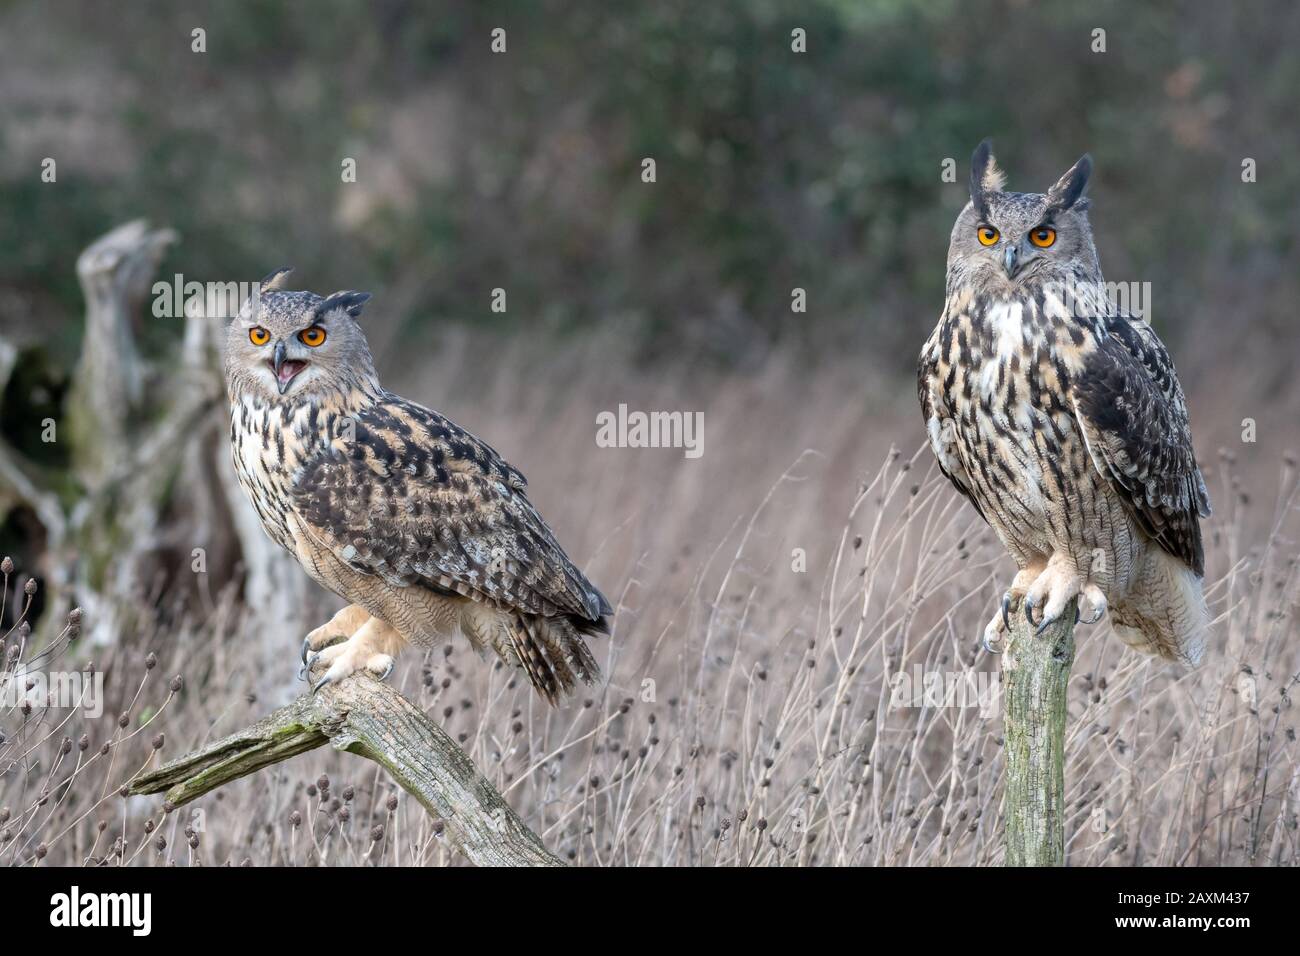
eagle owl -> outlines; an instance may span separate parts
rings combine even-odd
[[[269,275],[228,328],[224,362],[231,413],[231,444],[238,479],[271,539],[289,551],[316,582],[344,598],[349,605],[306,637],[301,651],[306,674],[319,664],[325,669],[313,690],[363,668],[383,677],[393,668],[393,655],[406,643],[429,647],[462,633],[481,654],[490,649],[509,664],[522,667],[533,686],[550,704],[581,681],[595,682],[600,671],[583,637],[607,632],[611,605],[571,562],[527,496],[525,478],[490,446],[435,412],[383,389],[358,318],[369,294],[341,291],[327,297],[280,289],[289,269]]]
[[[931,447],[944,474],[989,523],[1020,568],[983,635],[986,648],[1001,647],[1009,634],[1011,608],[1018,604],[1039,632],[1071,606],[1091,624],[1109,609],[1115,632],[1135,649],[1191,664],[1200,662],[1209,625],[1202,587],[1204,560],[1199,518],[1211,514],[1208,494],[1194,454],[1184,397],[1167,350],[1147,323],[1112,307],[1100,269],[1083,196],[1092,163],[1086,154],[1045,193],[1004,192],[1004,178],[985,140],[973,154],[969,202],[957,218],[950,240],[944,311],[919,356],[918,391]]]

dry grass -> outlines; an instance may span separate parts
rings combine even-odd
[[[865,395],[864,372],[839,365],[809,381],[779,367],[738,379],[644,377],[612,349],[558,358],[540,375],[521,347],[498,364],[510,371],[485,384],[473,376],[479,342],[442,343],[439,360],[396,384],[484,435],[529,475],[538,505],[619,610],[612,639],[596,647],[609,681],[561,709],[549,711],[522,683],[457,646],[404,657],[393,680],[445,725],[553,850],[582,865],[996,864],[1000,862],[1001,720],[974,706],[890,706],[893,674],[997,671],[977,640],[1010,573],[1010,562],[980,520],[933,472],[909,393]],[[199,620],[105,649],[50,647],[44,668],[69,669],[92,653],[107,676],[105,717],[90,721],[78,711],[6,708],[0,716],[0,862],[22,864],[441,864],[454,862],[434,822],[371,763],[321,750],[237,783],[191,807],[165,814],[158,798],[120,798],[118,787],[148,761],[177,755],[245,724],[293,693],[297,634],[264,634],[227,593]],[[1067,741],[1068,851],[1071,864],[1296,864],[1300,774],[1289,693],[1297,679],[1297,478],[1293,464],[1250,468],[1250,479],[1278,489],[1274,503],[1246,502],[1230,460],[1206,463],[1218,513],[1207,525],[1209,597],[1218,623],[1206,664],[1191,674],[1132,654],[1102,624],[1081,630]],[[673,450],[595,449],[595,412],[617,407],[705,411],[705,457],[689,462]],[[807,571],[792,570],[794,548],[806,551]]]

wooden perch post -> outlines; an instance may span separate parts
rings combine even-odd
[[[477,866],[564,866],[563,862],[549,851],[477,769],[468,756],[437,724],[397,691],[369,675],[360,672],[313,695],[308,693],[249,727],[136,778],[127,789],[133,795],[164,792],[171,806],[180,806],[238,778],[328,743],[337,749],[360,755],[380,764],[435,817],[443,822],[451,844]]]
[[[1068,681],[1074,657],[1075,603],[1069,604],[1059,619],[1038,635],[1025,618],[1022,607],[1014,607],[1010,616],[1013,631],[1002,659],[1006,772],[1004,799],[1005,817],[1005,866],[1063,866],[1065,859],[1064,824],[1064,737],[1067,708]]]

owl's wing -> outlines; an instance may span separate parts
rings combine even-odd
[[[957,450],[954,425],[942,399],[944,384],[939,369],[939,342],[940,326],[935,329],[921,351],[918,364],[918,395],[932,450],[936,457],[940,470],[969,501],[984,520],[988,520],[970,489],[966,472]]]
[[[1208,493],[1195,456],[1184,397],[1168,352],[1148,323],[1117,314],[1102,320],[1103,335],[1084,361],[1082,372],[1070,385],[1071,398],[1095,468],[1108,480],[1140,527],[1169,553],[1181,559],[1199,576],[1204,574],[1204,556],[1199,518],[1211,513]]]
[[[352,419],[354,435],[340,437],[328,450],[303,463],[294,484],[295,513],[312,537],[360,573],[376,575],[393,586],[422,585],[541,615],[570,614],[594,622],[613,612],[605,598],[571,562],[525,494],[526,479],[489,446],[437,413],[391,395]]]

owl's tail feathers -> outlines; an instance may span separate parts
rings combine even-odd
[[[1111,606],[1114,632],[1127,644],[1137,650],[1193,666],[1198,665],[1203,658],[1209,633],[1209,612],[1204,598],[1202,579],[1180,560],[1161,549],[1149,551],[1144,572],[1127,597]]]
[[[552,705],[557,704],[560,697],[573,692],[578,680],[590,685],[600,679],[600,669],[583,637],[609,633],[608,624],[603,617],[593,621],[573,615],[548,616],[518,613],[507,627],[515,655],[534,688]]]

